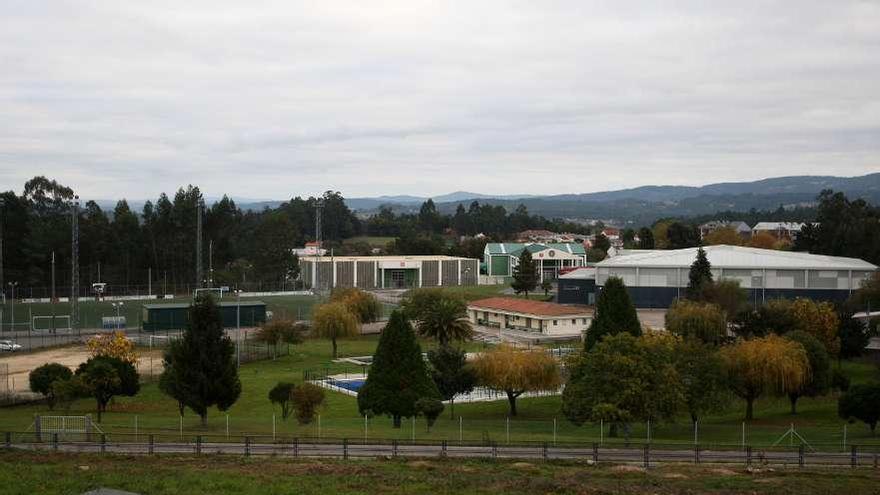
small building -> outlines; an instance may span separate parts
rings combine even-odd
[[[568,271],[559,275],[557,282],[557,294],[556,301],[561,304],[584,304],[592,306],[595,304],[596,290],[596,267],[579,267]]]
[[[760,222],[752,228],[752,234],[756,235],[760,233],[767,233],[779,240],[783,240],[792,241],[796,240],[802,229],[805,225],[804,223],[788,222]]]
[[[479,259],[447,256],[402,256],[360,256],[308,257],[300,259],[301,279],[307,288],[321,290],[325,289],[355,287],[363,289],[405,289],[425,287],[464,286],[478,285],[479,276]]]
[[[189,320],[189,313],[190,303],[169,303],[167,304],[143,304],[142,325],[144,331],[179,330],[185,328]],[[267,320],[266,304],[261,301],[245,300],[238,302],[218,302],[220,309],[224,328],[249,327],[255,327],[263,323]]]
[[[800,297],[826,301],[843,301],[879,268],[875,265],[859,259],[726,245],[704,246],[714,280],[737,280],[747,292],[751,303],[758,304],[771,299]],[[675,299],[683,296],[687,287],[689,268],[696,258],[698,247],[673,250],[624,250],[596,264],[596,284],[600,291],[609,277],[615,276],[623,279],[634,305],[645,308],[667,308]]]
[[[488,243],[484,250],[484,261],[487,271],[487,275],[491,277],[510,277],[518,263],[523,250],[528,250],[538,265],[538,273],[541,281],[548,280],[556,280],[560,271],[566,268],[572,268],[586,265],[586,251],[581,243]]]
[[[492,297],[473,301],[468,304],[468,315],[472,324],[490,327],[536,333],[555,336],[568,335],[582,335],[592,322],[593,310],[583,305],[569,305],[509,297]]]
[[[715,220],[699,225],[701,240],[709,234],[719,229],[730,228],[742,238],[746,239],[751,237],[752,233],[752,229],[744,221],[719,221]]]
[[[318,242],[313,241],[311,242],[306,242],[304,248],[296,248],[292,250],[294,254],[299,257],[314,256],[323,256],[327,254],[327,249],[320,248]]]

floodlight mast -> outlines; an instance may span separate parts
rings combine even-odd
[[[72,237],[72,248],[71,263],[72,267],[70,300],[71,310],[71,326],[78,328],[79,320],[79,307],[78,303],[79,291],[79,277],[80,279],[78,258],[79,254],[79,197],[75,196],[72,205],[71,217]]]

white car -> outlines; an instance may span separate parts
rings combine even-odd
[[[22,346],[10,340],[0,340],[0,351],[15,352],[21,350]]]

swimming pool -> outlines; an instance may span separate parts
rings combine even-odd
[[[341,380],[331,379],[328,383],[334,386],[355,392],[356,392],[362,387],[366,380],[361,379],[353,380]]]

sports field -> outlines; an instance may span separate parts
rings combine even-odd
[[[573,426],[560,413],[561,402],[559,396],[519,399],[519,416],[508,420],[506,400],[455,405],[455,416],[451,419],[448,407],[430,433],[422,420],[405,422],[403,428],[394,429],[387,417],[366,418],[359,416],[355,397],[328,391],[325,405],[320,412],[320,422],[300,426],[292,419],[281,421],[279,412],[267,399],[268,390],[279,381],[302,382],[305,370],[334,373],[361,373],[363,369],[353,364],[330,362],[330,342],[322,340],[308,340],[304,344],[292,347],[290,356],[246,364],[241,367],[242,397],[228,412],[230,435],[272,435],[274,414],[277,435],[347,438],[426,439],[486,441],[531,441],[564,442],[623,441],[608,438],[608,424],[601,434],[598,425]],[[872,437],[867,426],[861,423],[846,424],[836,416],[836,397],[800,400],[798,416],[789,415],[788,399],[771,397],[760,399],[756,405],[756,418],[749,426],[742,423],[744,405],[735,400],[727,410],[704,419],[698,427],[699,444],[704,445],[722,444],[729,445],[768,445],[780,439],[792,424],[803,438],[815,448],[844,450],[844,434],[848,445],[879,445],[880,439]],[[161,394],[155,384],[147,383],[135,398],[117,397],[104,416],[102,429],[112,434],[134,434],[136,424],[140,434],[148,431],[169,435],[179,435],[181,423],[175,402]],[[32,424],[34,414],[51,414],[42,403],[0,409],[0,431],[24,431]],[[651,441],[656,442],[693,443],[693,425],[683,416],[673,423],[651,425]],[[199,418],[188,412],[182,420],[183,434],[226,435],[226,414],[215,409],[210,411],[208,428],[199,427]],[[378,339],[375,335],[340,341],[340,356],[372,355]],[[870,380],[877,371],[873,363],[843,362],[843,368],[856,384]],[[93,413],[92,400],[79,400],[64,414],[81,415]],[[631,433],[634,443],[647,439],[647,424],[634,424]],[[482,344],[471,343],[471,350],[478,350]],[[423,341],[423,350],[434,345]],[[786,436],[782,441],[793,442]]]

